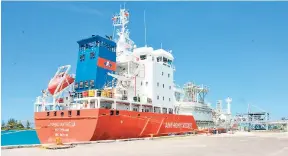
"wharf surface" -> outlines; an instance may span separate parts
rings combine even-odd
[[[31,148],[2,149],[2,156],[29,155],[33,155],[50,156],[51,154],[54,156],[61,155],[77,156],[81,155],[90,156],[100,155],[111,156],[136,156],[160,156],[173,155],[189,156],[193,155],[200,156],[252,156],[256,155],[267,156],[288,156],[288,133],[272,133],[238,132],[234,134],[203,135],[198,135],[167,137],[161,137],[150,139],[142,139],[126,140],[98,142],[74,143],[75,147],[56,150],[49,150],[44,148],[40,148],[35,145]]]

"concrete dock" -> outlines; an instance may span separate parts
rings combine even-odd
[[[50,150],[39,148],[31,148],[9,149],[2,150],[2,156],[13,156],[17,155],[26,156],[36,155],[47,156],[61,156],[65,155],[74,156],[93,156],[97,155],[106,156],[169,156],[167,155],[176,156],[232,156],[256,156],[254,155],[263,156],[288,156],[288,133],[246,133],[240,132],[235,134],[205,135],[165,138],[161,138],[150,140],[143,140],[119,142],[78,145],[73,148],[57,150]]]

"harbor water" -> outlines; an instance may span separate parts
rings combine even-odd
[[[40,142],[38,138],[37,134],[35,130],[24,130],[22,131],[1,131],[1,146],[15,145],[19,145],[36,144],[40,144]]]

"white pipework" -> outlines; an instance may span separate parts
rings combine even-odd
[[[231,106],[232,98],[228,97],[226,100],[227,106],[227,114],[231,114]]]
[[[222,100],[218,100],[216,105],[216,109],[220,114],[222,111]]]

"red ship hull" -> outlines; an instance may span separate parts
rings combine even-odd
[[[57,111],[56,117],[53,111],[49,112],[49,117],[47,112],[35,112],[35,125],[38,137],[41,143],[44,144],[56,143],[56,138],[61,138],[62,143],[77,142],[88,141],[105,140],[116,139],[135,138],[151,136],[162,136],[171,133],[179,134],[189,132],[198,129],[193,116],[154,113],[119,110],[120,111],[105,109],[82,109],[77,116],[77,110],[72,110],[70,115],[69,110],[61,111]]]

